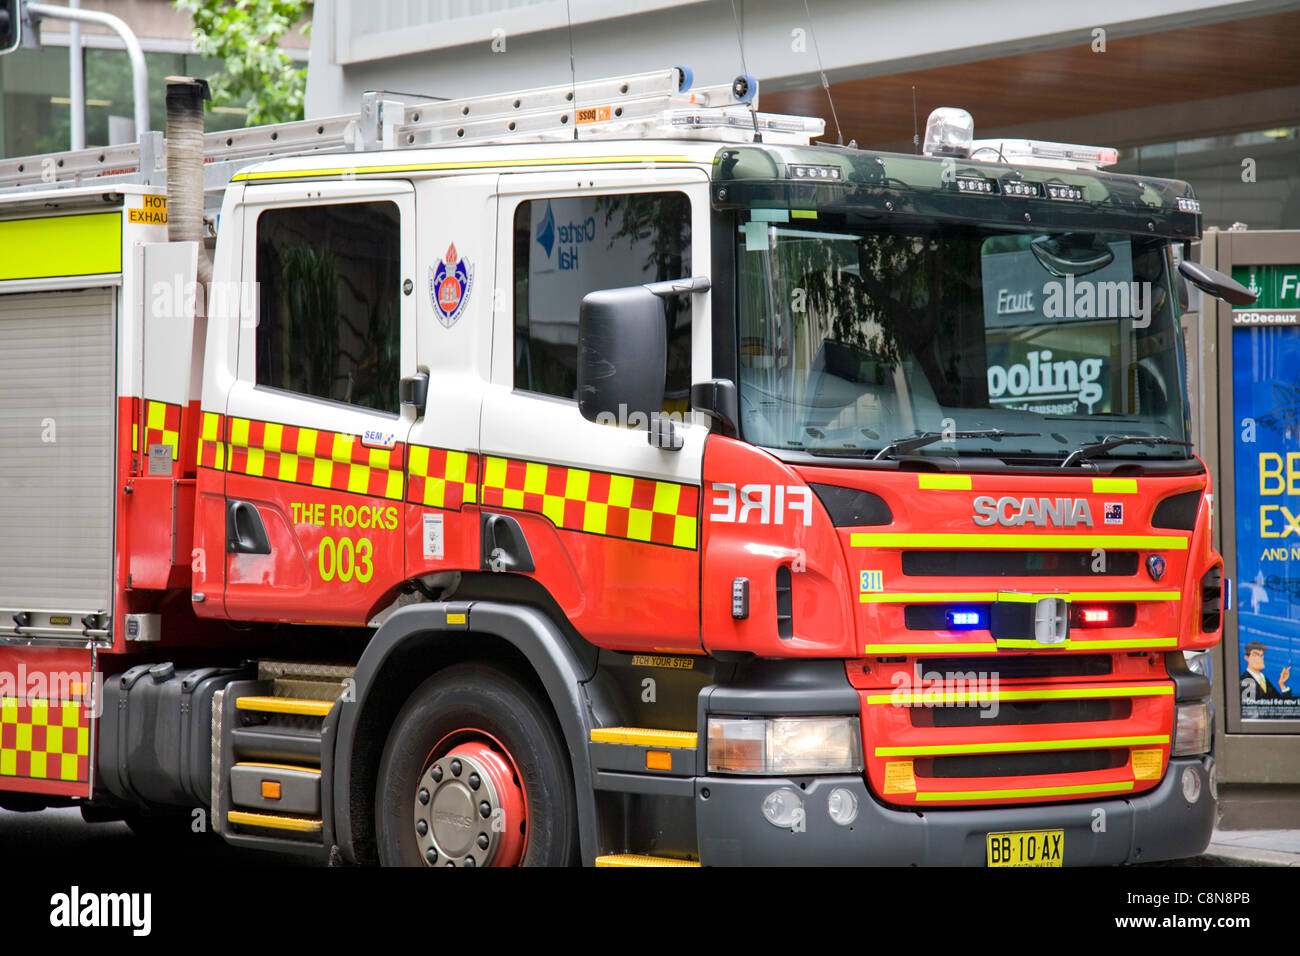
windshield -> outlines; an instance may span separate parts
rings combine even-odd
[[[946,437],[907,454],[1065,460],[1078,447],[1114,436],[1158,436],[1182,442],[1187,437],[1180,342],[1166,241],[1117,234],[1017,233],[954,225],[882,230],[835,215],[802,222],[779,211],[756,210],[756,220],[741,225],[738,237],[739,371],[743,435],[755,444],[825,455],[872,456],[901,438],[935,431]],[[1097,457],[1184,459],[1189,453],[1184,445],[1125,444]],[[1022,434],[989,437],[992,430]]]

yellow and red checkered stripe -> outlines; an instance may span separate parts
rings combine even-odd
[[[229,472],[397,500],[402,500],[404,483],[403,448],[399,443],[390,448],[374,448],[364,445],[358,437],[336,432],[231,417],[228,426],[228,458],[225,469]]]
[[[151,445],[164,444],[171,448],[173,463],[179,459],[179,453],[182,406],[153,400],[145,400],[145,433],[144,448],[146,452]]]
[[[456,510],[471,504],[534,512],[547,518],[559,528],[687,549],[697,549],[700,490],[697,486],[491,456],[484,459],[470,452],[422,446],[375,449],[364,446],[356,436],[238,418],[226,420],[218,413],[204,412],[198,449],[198,466],[253,476],[405,501],[418,505]]]
[[[0,698],[0,776],[80,782],[89,781],[89,718],[80,702],[29,699],[24,701],[11,697]]]
[[[198,466],[220,470],[224,470],[226,463],[224,436],[222,431],[223,419],[221,414],[204,411],[202,415],[202,421],[198,449]]]
[[[432,447],[410,446],[408,450],[408,483],[406,500],[414,504],[460,511],[462,505],[475,503],[478,479],[478,456],[464,452]]]
[[[485,458],[481,497],[483,506],[536,512],[543,515],[559,528],[694,550],[697,546],[699,491],[697,486],[490,456]]]

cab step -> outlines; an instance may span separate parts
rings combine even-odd
[[[333,701],[328,701],[269,696],[249,696],[238,698],[236,706],[239,710],[307,716],[323,717],[329,712]]]
[[[322,829],[322,820],[318,818],[308,818],[234,810],[230,810],[227,815],[228,822],[235,825],[313,834],[319,834]]]
[[[258,668],[258,679],[231,683],[223,692],[213,720],[214,764],[212,804],[214,825],[222,837],[233,844],[291,849],[311,854],[327,853],[333,840],[330,777],[332,770],[332,725],[339,718],[335,703],[349,688],[351,668],[263,661]]]
[[[666,857],[637,854],[611,854],[595,858],[595,867],[700,867],[700,862]]]
[[[697,774],[698,735],[693,731],[619,726],[591,729],[589,749],[598,789],[687,795],[693,785],[689,779]]]
[[[695,749],[697,745],[697,736],[696,732],[645,728],[625,727],[593,728],[590,736],[592,742],[663,748],[686,749]]]

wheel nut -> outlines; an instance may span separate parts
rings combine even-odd
[[[457,759],[453,759],[450,764],[450,769],[454,776],[460,776],[462,769],[461,761]]]
[[[468,779],[468,782],[471,789],[477,791],[481,784],[481,780],[478,774],[472,772]]]
[[[464,866],[469,867],[476,867],[476,862],[473,857],[466,857],[464,861]]]
[[[486,850],[488,847],[490,842],[488,836],[484,833],[480,833],[477,838],[477,845],[482,849]]]
[[[438,859],[438,855],[437,850],[431,847],[426,852],[426,858],[430,864],[436,863]]]
[[[435,782],[441,782],[443,775],[443,771],[441,766],[436,765],[432,768],[431,775]]]
[[[428,825],[425,819],[418,820],[416,825],[417,833],[421,836],[427,835],[428,829]]]
[[[484,801],[479,804],[479,813],[482,818],[487,819],[491,813],[491,805],[486,801]]]
[[[426,805],[430,802],[430,795],[428,789],[421,788],[418,795],[418,798],[421,804]]]

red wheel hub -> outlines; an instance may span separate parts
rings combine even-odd
[[[522,860],[527,838],[527,800],[518,769],[509,753],[494,736],[475,729],[462,729],[446,736],[431,751],[430,760],[417,785],[414,806],[415,829],[422,859],[426,865],[467,866],[515,866]]]

